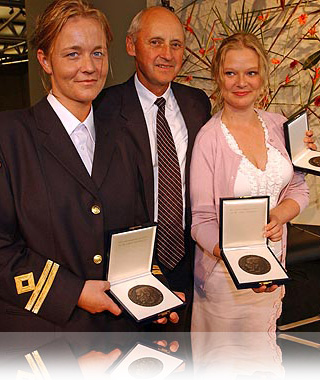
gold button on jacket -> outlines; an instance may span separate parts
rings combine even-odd
[[[94,263],[96,264],[100,264],[102,261],[102,256],[99,254],[98,254],[94,256],[93,259]]]
[[[100,214],[101,210],[99,206],[97,205],[93,205],[91,208],[92,213],[96,215]]]

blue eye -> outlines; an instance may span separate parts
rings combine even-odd
[[[76,52],[70,52],[72,53],[68,53],[67,56],[73,58],[77,57],[78,55],[78,53]]]
[[[104,55],[105,54],[101,51],[97,51],[92,54],[96,57],[103,57]]]

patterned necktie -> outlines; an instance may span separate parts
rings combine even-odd
[[[183,213],[182,189],[180,167],[174,142],[169,125],[165,117],[165,99],[161,97],[154,102],[158,107],[156,122],[157,132],[158,171],[158,223],[157,246],[157,252],[159,261],[172,270],[182,258],[185,252],[184,243],[184,233],[182,225]]]

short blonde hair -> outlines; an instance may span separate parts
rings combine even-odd
[[[59,33],[70,18],[76,17],[93,18],[99,22],[106,36],[107,48],[109,48],[112,38],[112,33],[107,19],[104,13],[89,3],[85,0],[54,0],[37,19],[34,32],[30,42],[32,47],[36,50],[41,49],[46,55],[50,55],[55,41]],[[47,74],[42,69],[42,81],[45,89],[49,92],[51,88],[51,83]]]
[[[258,55],[259,65],[259,73],[262,79],[262,90],[261,97],[265,96],[268,90],[269,78],[269,68],[267,54],[264,48],[257,37],[251,33],[239,32],[224,39],[218,49],[217,52],[212,61],[211,70],[213,82],[213,96],[215,100],[214,109],[215,111],[220,110],[223,106],[223,99],[221,91],[221,86],[223,82],[224,74],[223,70],[226,54],[229,50],[236,50],[246,48],[252,49]]]

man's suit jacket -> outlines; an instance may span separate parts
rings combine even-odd
[[[127,132],[110,123],[106,125],[103,116],[95,117],[96,139],[92,176],[89,175],[64,127],[45,98],[29,110],[0,113],[0,318],[2,331],[29,331],[76,330],[80,331],[101,330],[119,330],[131,329],[129,320],[121,326],[121,318],[112,317],[108,312],[93,315],[75,306],[86,279],[105,279],[107,261],[106,252],[106,233],[112,229],[132,226],[148,220],[140,195],[136,148]],[[100,264],[97,259],[96,254],[104,258]]]
[[[96,115],[103,115],[111,120],[113,124],[118,124],[119,127],[124,127],[130,134],[134,140],[138,148],[141,155],[141,174],[144,188],[146,205],[150,222],[154,220],[154,183],[152,161],[150,145],[147,127],[143,112],[134,83],[134,77],[131,77],[127,82],[103,90],[94,103]],[[186,158],[186,226],[185,230],[186,250],[185,258],[177,266],[172,272],[168,272],[166,277],[173,290],[177,290],[184,291],[186,287],[190,288],[192,284],[193,246],[190,235],[191,219],[191,214],[189,190],[189,172],[192,150],[195,138],[199,130],[210,118],[211,104],[206,94],[201,90],[184,85],[172,82],[171,87],[178,104],[186,125],[188,132],[188,144]]]

